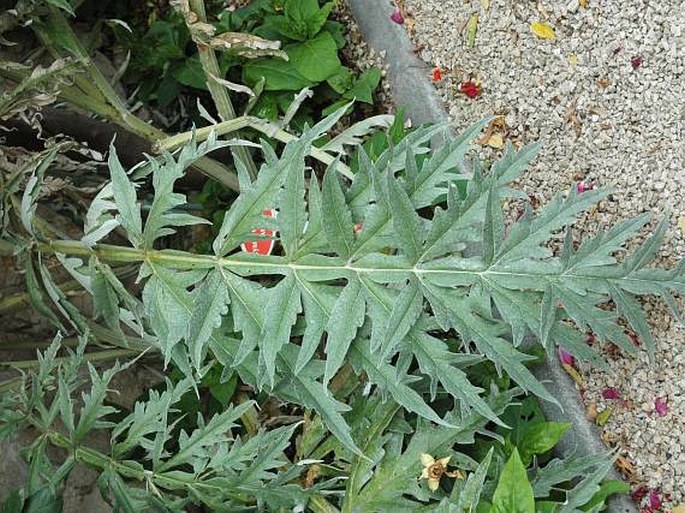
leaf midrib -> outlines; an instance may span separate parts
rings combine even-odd
[[[446,276],[451,275],[472,276],[476,279],[485,279],[489,276],[500,276],[524,278],[536,278],[549,277],[557,280],[561,277],[558,272],[542,272],[498,271],[491,266],[480,270],[448,269],[427,269],[415,266],[402,268],[392,267],[358,267],[349,263],[342,265],[319,265],[290,262],[280,257],[264,257],[264,262],[253,259],[239,259],[209,255],[181,253],[171,250],[145,250],[136,248],[107,245],[97,245],[92,249],[79,242],[66,240],[58,240],[46,244],[46,249],[63,254],[89,256],[94,254],[112,261],[123,262],[147,262],[151,265],[158,263],[172,269],[202,269],[221,268],[249,270],[249,274],[277,274],[284,275],[294,271],[303,273],[340,271],[342,276],[351,273],[371,275],[377,273],[414,275],[421,279],[427,276]],[[635,284],[644,283],[654,286],[655,279],[643,279],[633,274],[621,276],[602,277],[592,274],[577,274],[565,272],[561,276],[570,279],[628,283]],[[530,290],[538,290],[531,287]]]

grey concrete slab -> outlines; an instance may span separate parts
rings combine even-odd
[[[359,25],[365,40],[377,51],[385,51],[388,65],[388,77],[395,104],[405,106],[407,114],[415,124],[426,122],[447,122],[449,118],[430,80],[430,69],[414,54],[413,46],[406,33],[405,27],[395,24],[389,18],[394,6],[389,0],[347,0]],[[541,406],[548,420],[574,424],[557,448],[559,456],[596,454],[607,450],[600,439],[597,427],[586,419],[585,411],[574,384],[555,358],[550,358],[542,365],[537,367],[534,372],[563,406],[563,411],[553,404],[545,403]],[[611,513],[638,513],[633,501],[628,496],[612,499],[607,510]],[[621,479],[615,472],[610,478]]]
[[[387,76],[396,105],[405,106],[407,114],[414,124],[429,122],[448,122],[448,116],[428,79],[430,71],[423,62],[414,53],[412,44],[407,36],[405,28],[392,22],[389,17],[392,10],[392,3],[387,0],[347,0],[367,43],[377,51],[385,51],[389,68]]]

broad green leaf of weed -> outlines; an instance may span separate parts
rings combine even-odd
[[[289,61],[293,66],[306,80],[317,83],[322,82],[337,73],[341,66],[338,56],[337,46],[332,36],[327,32],[320,32],[317,36],[311,39],[291,45],[286,46],[285,50],[289,57]]]
[[[533,494],[533,490],[527,476],[526,470],[522,463],[517,448],[513,452],[503,469],[493,496],[492,505],[490,513],[535,513],[535,503]]]
[[[571,425],[570,423],[545,422],[538,424],[527,430],[518,444],[518,448],[521,460],[525,466],[529,465],[534,455],[541,455],[555,447],[560,440]]]

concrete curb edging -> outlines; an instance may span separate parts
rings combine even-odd
[[[415,54],[404,27],[393,23],[390,18],[393,7],[389,0],[347,0],[366,42],[375,50],[385,52],[388,69],[387,77],[395,103],[405,106],[406,115],[416,124],[427,122],[444,123],[450,119],[429,79],[430,70]],[[555,359],[548,357],[544,364],[536,367],[533,372],[540,381],[544,382],[549,390],[563,406],[563,412],[555,405],[541,402],[541,408],[549,421],[572,422],[572,426],[555,450],[561,456],[582,456],[600,453],[608,450],[600,439],[597,427],[586,419],[585,411],[573,382]],[[639,513],[634,503],[627,495],[609,500],[607,511],[611,513]],[[609,478],[620,479],[622,478],[613,470]]]

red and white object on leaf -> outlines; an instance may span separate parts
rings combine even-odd
[[[263,238],[256,240],[246,241],[241,244],[241,250],[245,252],[264,256],[268,256],[272,253],[275,243],[275,239],[278,231],[264,228],[256,228],[250,231],[255,235]],[[278,214],[278,211],[274,209],[266,209],[262,211],[262,215],[269,218],[276,218]],[[362,222],[359,222],[354,225],[354,232],[357,233],[361,232],[362,228]],[[308,225],[308,221],[304,226],[305,232]]]
[[[261,228],[254,228],[251,232],[259,237],[263,237],[262,239],[247,241],[242,243],[241,246],[242,251],[249,253],[267,256],[272,253],[275,243],[276,230]],[[278,213],[275,209],[267,209],[262,211],[262,213],[265,217],[276,218]]]

